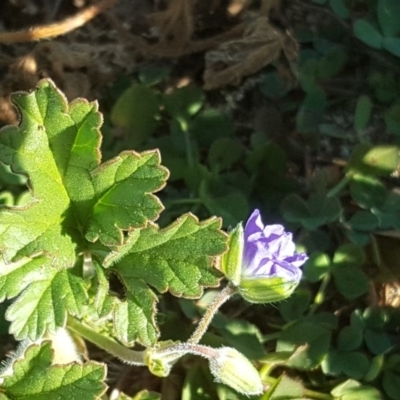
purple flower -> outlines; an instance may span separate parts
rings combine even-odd
[[[242,278],[281,278],[287,282],[299,283],[302,273],[300,267],[304,264],[308,257],[305,253],[295,253],[295,245],[292,239],[292,234],[285,231],[282,225],[264,225],[261,219],[260,212],[256,208],[248,220],[244,232],[244,243],[242,265]]]
[[[302,272],[300,268],[308,258],[306,254],[296,252],[291,233],[286,233],[282,225],[269,225],[265,226],[262,222],[259,210],[255,210],[250,217],[244,230],[241,223],[229,234],[228,242],[229,250],[222,256],[221,269],[227,278],[245,300],[254,303],[266,303],[280,301],[290,296],[298,285],[302,276]]]

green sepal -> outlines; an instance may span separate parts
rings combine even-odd
[[[222,255],[221,266],[222,271],[228,280],[238,287],[241,279],[241,272],[244,242],[243,238],[244,234],[242,224],[238,224],[229,234],[228,241],[228,251]]]
[[[167,377],[169,374],[173,365],[178,359],[182,357],[182,351],[174,351],[174,350],[180,342],[175,342],[171,340],[166,340],[168,341],[159,342],[156,347],[152,348],[148,348],[145,352],[145,357],[144,362],[148,367],[150,372],[156,376],[161,377]],[[167,350],[171,347],[171,351]]]
[[[260,304],[281,301],[289,297],[294,291],[298,284],[298,282],[291,282],[278,277],[272,277],[250,278],[243,277],[238,288],[241,296],[247,301],[251,303],[258,303]]]

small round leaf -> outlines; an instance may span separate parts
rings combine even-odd
[[[371,47],[375,49],[382,49],[382,39],[383,39],[381,34],[376,27],[372,25],[369,21],[360,19],[359,19],[354,22],[353,27],[353,31],[355,36],[364,43]]]

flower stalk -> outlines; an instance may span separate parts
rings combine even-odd
[[[70,330],[104,350],[127,364],[141,366],[146,366],[145,359],[145,351],[135,351],[125,347],[126,346],[121,345],[112,339],[97,332],[88,326],[83,324],[73,317],[69,316],[68,319],[67,326]]]
[[[206,358],[209,362],[210,371],[214,377],[216,381],[228,385],[240,393],[247,395],[247,396],[260,394],[264,391],[264,386],[258,371],[246,357],[233,348],[228,347],[212,348],[208,346],[190,343],[165,343],[157,348],[146,350],[146,363],[152,373],[158,376],[163,377],[168,375],[174,363],[181,357],[187,354],[192,354]]]
[[[228,285],[218,294],[210,304],[207,309],[190,338],[188,339],[187,343],[195,344],[199,342],[207,330],[214,316],[218,310],[237,290],[234,286]]]

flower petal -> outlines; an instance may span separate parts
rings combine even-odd
[[[244,233],[246,238],[247,238],[256,233],[260,233],[264,230],[264,226],[262,222],[260,213],[258,209],[255,209],[249,218],[246,224],[245,231]]]
[[[259,210],[255,209],[247,222],[244,232],[244,246],[242,264],[242,276],[247,279],[256,278],[269,278],[267,277],[280,278],[293,282],[298,282],[301,278],[302,272],[299,268],[307,259],[306,254],[300,254],[295,252],[295,245],[292,238],[292,234],[285,231],[283,226],[277,224],[264,226]]]

